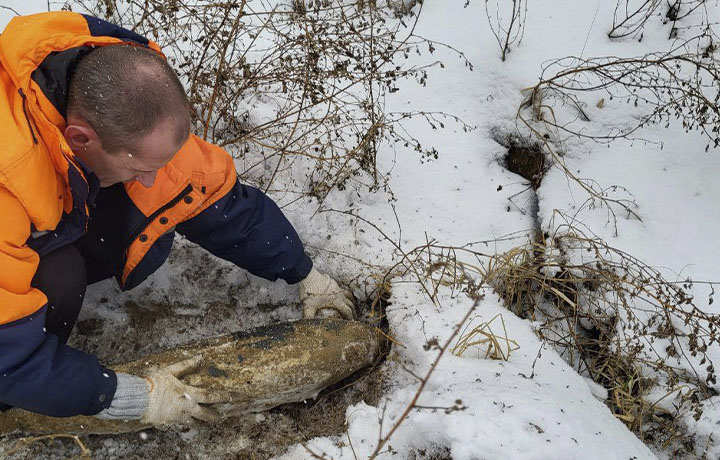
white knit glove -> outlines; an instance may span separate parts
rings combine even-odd
[[[303,304],[303,318],[313,318],[319,313],[324,316],[326,312],[321,312],[321,310],[333,310],[340,314],[344,319],[351,320],[355,318],[352,293],[340,287],[336,281],[330,277],[319,272],[313,268],[307,277],[299,283],[299,291],[300,299]]]
[[[217,420],[222,416],[217,412],[200,404],[213,404],[229,402],[232,398],[228,393],[212,391],[186,385],[180,381],[179,377],[197,370],[203,362],[202,356],[193,358],[158,369],[148,373],[144,378],[150,383],[148,408],[140,421],[160,428],[169,424],[182,423],[191,423],[193,418],[209,422]]]

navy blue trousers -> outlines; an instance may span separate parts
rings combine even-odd
[[[45,325],[47,332],[57,335],[61,342],[66,343],[76,321],[82,306],[88,282],[85,261],[76,247],[72,245],[67,245],[41,258],[38,268],[31,284],[45,293],[48,298],[48,306]]]
[[[48,306],[45,327],[47,332],[57,335],[60,341],[66,343],[75,324],[83,303],[87,285],[87,275],[85,261],[80,252],[75,246],[69,245],[56,250],[40,259],[38,268],[30,286],[40,289],[45,293],[48,299]],[[0,402],[0,411],[9,409],[11,407]]]

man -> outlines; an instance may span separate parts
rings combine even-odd
[[[65,345],[79,312],[87,284],[115,275],[123,290],[137,286],[166,260],[176,231],[216,255],[265,278],[299,284],[304,316],[312,316],[321,308],[331,308],[352,319],[351,297],[335,281],[313,269],[297,234],[276,205],[259,190],[239,183],[230,155],[190,133],[189,105],[182,86],[155,43],[103,20],[70,12],[56,12],[14,18],[0,37],[0,132],[3,140],[0,161],[0,403],[52,416],[91,415],[112,419],[140,419],[156,425],[217,417],[215,412],[203,405],[227,401],[228,396],[183,385],[177,378],[200,364],[196,358],[144,376],[116,374],[89,355]]]

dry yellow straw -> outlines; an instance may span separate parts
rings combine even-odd
[[[509,359],[511,352],[516,351],[519,347],[518,343],[514,340],[508,338],[507,330],[502,315],[498,313],[490,320],[475,327],[467,333],[464,332],[452,350],[452,353],[458,356],[462,356],[470,347],[478,347],[478,358],[482,349],[486,352],[483,358],[500,359],[507,361]],[[491,324],[499,317],[502,325],[503,335],[497,335],[492,331]]]

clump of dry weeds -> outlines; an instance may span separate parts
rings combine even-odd
[[[691,412],[697,421],[701,414],[700,402],[716,394],[717,374],[710,357],[711,350],[720,348],[718,332],[719,318],[698,308],[691,291],[693,282],[689,280],[679,283],[668,280],[656,269],[574,225],[560,225],[556,233],[514,248],[508,252],[489,258],[484,266],[493,268],[489,281],[511,309],[522,317],[531,318],[540,324],[536,332],[545,341],[553,345],[576,370],[604,386],[609,392],[607,403],[615,415],[644,439],[665,444],[682,444],[690,436],[679,427],[680,417]]]

